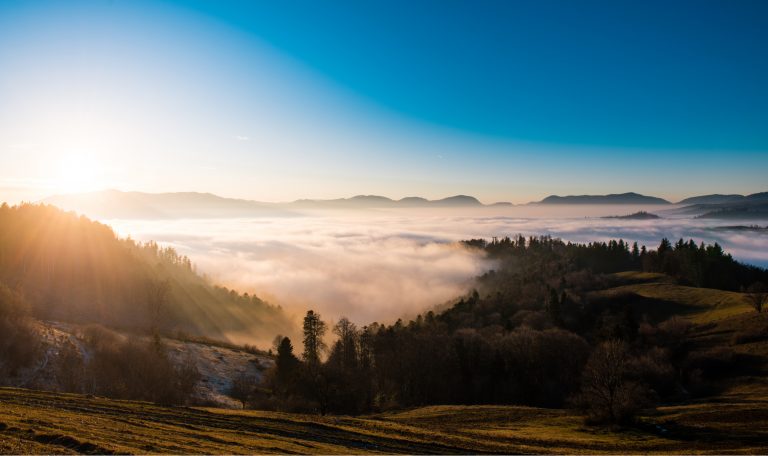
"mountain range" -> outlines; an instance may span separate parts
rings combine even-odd
[[[296,215],[305,210],[345,210],[403,208],[463,208],[508,207],[515,205],[507,202],[484,204],[473,196],[457,195],[435,200],[414,196],[397,200],[377,195],[359,195],[348,198],[330,199],[304,199],[283,203],[273,203],[221,197],[210,193],[185,192],[165,193],[127,192],[116,190],[106,190],[94,192],[50,196],[41,201],[68,210],[72,210],[97,218],[105,219],[220,218],[286,216]],[[714,194],[691,197],[674,204],[664,199],[630,192],[622,194],[550,196],[530,205],[665,205],[674,207],[661,211],[668,215],[694,216],[706,218],[768,218],[768,192],[745,195],[728,195]]]
[[[418,197],[406,197],[398,200],[376,195],[359,195],[349,198],[323,200],[319,199],[304,199],[286,203],[271,203],[221,197],[210,193],[185,192],[163,193],[125,192],[117,190],[104,190],[104,191],[59,195],[44,198],[41,202],[103,219],[120,218],[132,219],[211,218],[224,218],[266,216],[287,216],[296,215],[298,210],[319,209],[366,209],[389,208],[436,208],[485,207],[482,203],[472,196],[460,195],[434,200]],[[511,203],[494,203],[493,205],[509,205]]]
[[[453,196],[436,200],[430,200],[420,197],[406,197],[399,200],[394,200],[383,196],[375,195],[358,195],[353,197],[327,200],[305,199],[295,201],[289,205],[307,208],[318,207],[323,207],[327,208],[336,207],[349,207],[366,208],[389,207],[476,207],[484,206],[481,202],[472,196],[462,195]]]
[[[706,195],[683,200],[678,204],[683,204],[687,201],[687,205],[666,211],[669,215],[684,215],[710,219],[768,219],[768,192],[761,192],[748,195]]]

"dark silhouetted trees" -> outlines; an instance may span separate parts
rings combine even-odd
[[[768,302],[768,287],[764,283],[756,282],[749,286],[746,290],[746,297],[751,307],[752,307],[759,313],[761,313]]]
[[[656,251],[620,240],[585,244],[566,243],[553,237],[520,237],[465,241],[467,247],[483,249],[499,266],[478,278],[477,287],[440,312],[429,312],[408,322],[400,320],[390,325],[372,324],[359,328],[343,316],[332,329],[334,339],[325,361],[322,357],[326,324],[311,310],[304,319],[304,351],[301,362],[294,357],[288,339],[280,339],[272,384],[273,407],[288,410],[351,414],[433,404],[520,404],[558,408],[575,398],[594,421],[619,423],[628,420],[649,397],[670,398],[689,387],[693,388],[697,376],[714,372],[715,357],[691,359],[690,322],[673,318],[663,322],[638,314],[637,297],[594,294],[613,286],[618,279],[607,273],[645,270],[675,274],[679,281],[732,287],[766,274],[765,270],[742,265],[723,253],[719,247],[664,240]],[[717,278],[718,271],[725,271],[730,276]]]
[[[630,378],[629,369],[631,361],[629,349],[625,342],[615,340],[611,340],[602,343],[595,348],[586,365],[582,377],[581,394],[580,399],[582,404],[586,409],[591,420],[597,422],[621,423],[633,417],[634,413],[642,406],[645,395],[643,387]]]
[[[20,369],[30,366],[40,357],[42,346],[39,334],[28,315],[29,305],[21,294],[0,283],[0,383],[16,375]]]
[[[304,350],[302,354],[303,360],[312,368],[319,366],[322,352],[326,347],[323,337],[327,329],[326,323],[321,320],[320,315],[309,309],[303,321],[303,342]]]
[[[241,373],[233,378],[230,386],[228,390],[228,395],[234,399],[238,400],[241,404],[242,408],[245,409],[248,402],[253,395],[256,384],[256,379],[244,372]]]

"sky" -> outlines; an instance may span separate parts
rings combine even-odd
[[[550,194],[595,194],[634,191],[675,200],[705,193],[749,193],[768,190],[768,2],[732,0],[615,2],[611,1],[458,1],[380,2],[74,1],[0,0],[0,201],[36,200],[52,194],[112,188],[153,192],[200,191],[265,201],[344,197],[360,194],[437,197],[470,193],[485,202],[538,200]]]

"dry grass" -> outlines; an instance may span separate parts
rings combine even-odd
[[[618,430],[584,425],[582,418],[567,411],[513,406],[436,406],[362,417],[325,417],[268,412],[186,408],[166,408],[143,403],[16,389],[0,389],[0,452],[7,453],[149,453],[221,454],[286,453],[315,454],[404,453],[729,453],[768,452],[768,415],[766,411],[768,385],[753,382],[750,390],[744,384],[714,401],[661,408],[642,417],[640,426]]]
[[[755,311],[747,303],[744,293],[731,292],[713,289],[689,287],[665,282],[648,282],[621,286],[597,292],[596,295],[603,297],[635,295],[652,300],[667,306],[667,318],[676,315],[687,318],[696,323],[707,323]],[[642,313],[643,309],[638,309]]]

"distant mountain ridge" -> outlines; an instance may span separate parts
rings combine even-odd
[[[484,204],[474,197],[467,195],[458,195],[432,200],[416,196],[405,197],[398,200],[378,195],[357,195],[349,198],[327,199],[304,199],[282,203],[272,203],[224,197],[209,193],[186,192],[162,193],[127,192],[116,190],[106,190],[94,192],[51,196],[40,201],[45,203],[100,219],[134,219],[219,218],[296,216],[303,210],[315,210],[326,209],[341,210],[403,208],[471,208],[510,207],[515,205],[507,202]],[[700,216],[707,218],[764,218],[768,210],[768,191],[747,195],[704,195],[687,198],[675,204],[673,208],[661,210],[664,214],[677,215]],[[540,201],[529,203],[536,205],[673,205],[665,199],[630,192],[622,194],[549,196]]]
[[[324,207],[365,207],[369,208],[384,207],[458,207],[473,206],[477,207],[486,206],[474,197],[465,195],[457,195],[436,200],[431,200],[421,197],[407,197],[397,200],[378,195],[358,195],[350,198],[344,198],[327,200],[311,199],[305,199],[299,200],[287,204],[305,207],[311,207],[315,206]]]
[[[222,197],[209,193],[184,192],[162,193],[127,192],[116,190],[101,191],[75,194],[56,195],[43,199],[41,202],[102,219],[113,219],[204,218],[218,218],[268,216],[291,216],[303,209],[365,209],[388,208],[436,208],[481,207],[486,206],[474,197],[466,195],[457,195],[435,200],[430,200],[420,197],[407,197],[397,200],[377,195],[359,195],[349,198],[323,200],[307,199],[284,203],[270,203]]]
[[[716,219],[768,219],[768,192],[761,192],[747,195],[707,195],[686,199],[677,204],[686,204],[683,202],[694,202],[694,204],[688,204],[683,207],[668,211],[669,214],[695,216],[699,218]]]
[[[534,204],[606,204],[629,205],[638,205],[642,204],[655,205],[667,205],[672,204],[668,201],[660,198],[643,195],[632,192],[627,193],[602,195],[573,195],[565,196],[551,195]]]
[[[117,190],[106,190],[102,191],[74,194],[58,195],[43,199],[43,203],[50,204],[66,210],[71,210],[99,218],[187,218],[228,217],[254,215],[287,215],[286,211],[273,204],[239,199],[225,198],[209,193],[184,192],[166,193],[125,192]]]
[[[678,202],[677,204],[682,205],[707,204],[719,204],[737,202],[743,201],[746,197],[744,195],[734,194],[711,194],[709,195],[704,195],[686,198]]]

